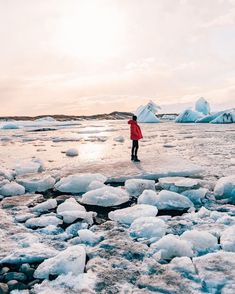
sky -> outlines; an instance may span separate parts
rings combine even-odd
[[[150,99],[161,106],[163,112],[178,112],[187,107],[193,107],[196,99],[202,96],[210,102],[213,111],[235,107],[235,0],[34,0],[0,0],[0,116],[21,115],[60,114],[85,115],[118,111],[134,111],[139,105],[146,104]]]

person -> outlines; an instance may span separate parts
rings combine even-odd
[[[133,115],[131,120],[128,121],[128,124],[130,124],[130,138],[132,141],[131,158],[132,161],[136,162],[140,162],[140,160],[138,158],[137,154],[139,146],[139,142],[138,141],[143,138],[142,133],[140,127],[137,123],[137,116]]]

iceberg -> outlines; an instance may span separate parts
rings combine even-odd
[[[230,110],[226,111],[225,111],[221,114],[216,117],[216,118],[211,121],[212,124],[226,124],[235,123],[235,109]]]
[[[155,113],[160,109],[160,107],[152,101],[150,100],[148,104],[144,106],[141,105],[136,111],[135,114],[137,117],[137,121],[141,123],[159,123],[160,121],[157,117]]]
[[[191,109],[187,109],[180,113],[175,120],[176,123],[193,123],[204,117],[204,116],[201,112],[195,111]]]
[[[210,111],[210,106],[208,102],[202,97],[200,98],[196,101],[195,108],[196,111],[204,114],[205,115],[209,115]]]

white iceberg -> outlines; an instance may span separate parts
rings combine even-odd
[[[180,193],[186,190],[194,189],[199,188],[199,181],[196,179],[187,178],[181,177],[163,177],[165,178],[160,178],[159,181],[158,185],[163,189],[172,191],[173,192]]]
[[[163,237],[166,233],[166,227],[167,227],[164,221],[158,218],[154,217],[140,217],[133,221],[130,227],[129,232],[131,237],[136,238],[146,239],[150,241],[151,243],[156,241]]]
[[[192,245],[193,250],[197,252],[204,251],[209,251],[217,248],[218,242],[217,238],[210,233],[205,231],[191,230],[190,231],[186,231],[179,237],[182,239],[187,241],[191,243]]]
[[[126,224],[130,225],[134,220],[140,217],[149,216],[156,216],[158,212],[158,210],[156,207],[149,205],[142,204],[138,204],[131,207],[120,209],[113,211],[111,211],[108,215],[109,219],[116,221],[120,223]]]
[[[71,175],[67,177],[62,178],[60,181],[55,184],[55,188],[61,192],[72,193],[84,193],[88,191],[89,184],[93,181],[105,182],[107,179],[106,177],[100,174],[96,174],[86,173],[84,174],[77,174]]]
[[[188,241],[184,240],[183,240],[178,236],[170,234],[166,235],[156,242],[151,244],[151,248],[152,248],[154,252],[157,252],[160,259],[171,259],[175,257],[180,257],[184,256],[191,257],[193,256],[192,246],[191,245]]]
[[[155,192],[155,182],[154,180],[136,179],[130,179],[125,181],[125,187],[128,193],[132,196],[138,197],[143,191],[147,189],[150,190],[154,190]]]
[[[156,205],[159,210],[182,210],[194,207],[193,203],[186,197],[180,194],[173,192],[165,190],[162,190],[157,196],[156,194],[155,203],[155,207]]]
[[[24,186],[27,192],[44,192],[48,190],[53,188],[56,181],[52,176],[48,175],[43,175],[39,176],[37,175],[33,175],[31,176],[19,177],[17,178],[17,182],[23,186]]]
[[[235,199],[235,175],[230,175],[232,176],[223,177],[218,180],[215,186],[214,191],[215,197],[218,199],[231,199],[233,202]]]
[[[160,109],[160,107],[152,101],[150,100],[148,104],[144,106],[141,105],[136,111],[135,114],[137,117],[138,122],[143,123],[159,123],[160,121],[157,117],[155,113]]]
[[[39,212],[48,212],[48,211],[57,207],[57,201],[54,199],[50,199],[46,201],[38,204],[32,208],[31,209],[32,211]]]
[[[196,101],[195,108],[195,110],[199,112],[205,114],[203,115],[208,115],[210,112],[210,106],[208,102],[202,97],[200,98]]]
[[[195,111],[191,109],[187,109],[185,110],[181,113],[179,114],[175,120],[175,122],[180,123],[193,123],[205,116],[200,112],[196,111]]]
[[[223,250],[228,251],[235,252],[235,225],[229,227],[225,230],[222,233],[220,241],[221,245]]]
[[[49,275],[58,275],[71,273],[75,275],[79,274],[84,272],[86,256],[86,252],[83,246],[82,246],[77,245],[69,247],[55,256],[46,260],[40,264],[34,273],[34,277],[36,278],[43,279],[49,279]]]
[[[25,194],[25,188],[21,185],[15,182],[9,182],[11,183],[7,183],[0,187],[0,195],[7,196],[14,196],[21,195]]]
[[[100,188],[90,191],[89,191],[82,195],[81,202],[82,203],[90,205],[95,205],[105,207],[116,206],[124,203],[128,201],[129,200],[129,196],[127,192],[123,189],[109,186],[105,186],[105,187]]]

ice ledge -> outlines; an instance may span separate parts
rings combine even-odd
[[[162,177],[177,176],[184,176],[193,177],[201,175],[204,171],[203,168],[189,161],[179,157],[166,155],[161,155],[153,157],[141,157],[141,163],[135,163],[129,160],[114,160],[107,162],[101,162],[103,161],[88,163],[74,167],[70,168],[63,171],[66,175],[74,173],[100,173],[104,175],[108,178],[107,182],[123,182],[128,179],[136,178],[147,179],[152,179],[154,180]]]

